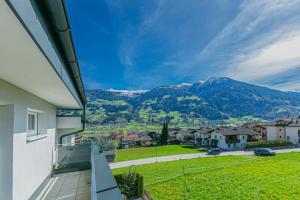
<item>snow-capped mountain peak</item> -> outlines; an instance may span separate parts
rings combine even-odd
[[[134,97],[147,92],[150,90],[122,90],[108,89],[107,91],[115,93],[121,96]]]

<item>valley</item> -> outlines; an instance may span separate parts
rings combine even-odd
[[[227,124],[234,123],[244,123],[254,121],[262,121],[290,115],[296,115],[300,113],[300,94],[297,92],[285,92],[264,87],[242,82],[224,77],[219,78],[211,78],[204,82],[197,82],[193,84],[184,84],[172,86],[163,86],[157,87],[151,90],[132,91],[124,90],[105,90],[99,89],[87,91],[87,97],[88,101],[86,111],[87,119],[90,125],[103,125],[102,130],[106,126],[115,126],[132,129],[134,127],[138,128],[140,125],[152,127],[150,129],[161,125],[161,121],[168,121],[171,126],[182,127],[190,127],[202,125]]]

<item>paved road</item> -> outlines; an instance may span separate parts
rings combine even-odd
[[[184,159],[189,159],[205,157],[212,157],[215,155],[208,155],[205,153],[196,153],[192,154],[184,154],[180,155],[164,156],[148,158],[135,160],[126,161],[114,163],[109,164],[111,169],[114,169],[126,167],[138,165],[151,164],[149,163],[163,162],[174,161]],[[219,155],[216,156],[234,156],[249,155],[253,155],[253,151],[229,151],[227,152],[223,152]],[[291,148],[293,149],[289,149],[273,150],[277,153],[297,152],[300,152],[300,148]]]

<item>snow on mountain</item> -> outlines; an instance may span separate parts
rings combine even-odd
[[[150,90],[122,90],[108,89],[107,91],[115,93],[120,96],[133,97],[135,97],[141,94],[148,92]]]

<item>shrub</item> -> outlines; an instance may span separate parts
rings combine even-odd
[[[122,178],[123,174],[117,174],[115,175],[114,176],[116,181],[118,185],[122,182]]]
[[[259,148],[262,147],[260,148],[266,147],[264,148],[273,147],[278,147],[291,146],[295,145],[293,143],[285,140],[276,140],[272,141],[262,140],[260,141],[252,142],[248,142],[247,147],[249,149],[255,148]]]
[[[131,171],[124,173],[115,175],[115,179],[120,188],[122,194],[126,195],[129,198],[137,197],[137,196],[141,197],[143,195],[144,187],[143,177],[137,173],[132,171]]]
[[[144,183],[143,176],[142,176],[138,174],[138,179],[137,192],[138,196],[142,197],[141,196],[143,195],[144,191]]]

